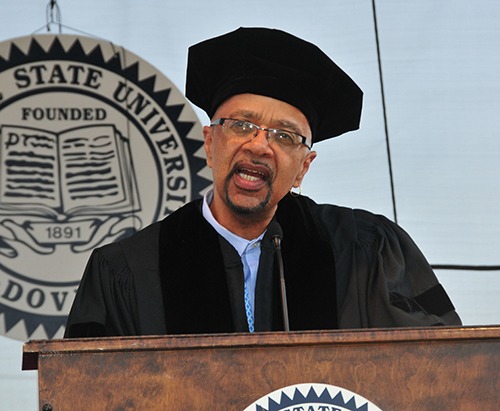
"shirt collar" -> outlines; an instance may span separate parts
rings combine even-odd
[[[262,240],[265,232],[255,239],[251,240],[248,240],[237,235],[228,230],[217,222],[212,213],[210,209],[210,205],[213,199],[213,189],[209,189],[205,194],[203,200],[202,212],[203,216],[221,236],[227,240],[236,250],[240,256],[242,255],[249,245],[252,245],[257,242]]]

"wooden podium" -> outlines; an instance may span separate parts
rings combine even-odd
[[[411,329],[378,329],[368,330],[186,336],[164,336],[37,341],[26,342],[23,351],[23,369],[38,369],[40,410],[48,411],[85,410],[111,410],[242,411],[257,400],[278,389],[301,383],[320,383],[341,387],[360,395],[384,411],[418,410],[439,411],[444,410],[491,411],[500,409],[500,327],[454,327]]]

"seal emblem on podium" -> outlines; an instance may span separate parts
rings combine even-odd
[[[244,411],[290,411],[294,410],[307,411],[382,411],[381,409],[361,396],[343,388],[325,384],[313,383],[304,383],[286,387],[275,391],[258,400],[246,408]]]

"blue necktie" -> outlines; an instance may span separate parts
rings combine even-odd
[[[249,329],[250,332],[254,332],[254,322],[252,310],[250,302],[249,293],[248,295],[247,285],[245,284],[244,292],[245,304],[245,310],[246,312]]]

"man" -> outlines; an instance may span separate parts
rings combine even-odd
[[[192,102],[205,110],[211,119],[211,125],[203,128],[207,163],[213,173],[213,187],[203,199],[191,202],[163,220],[122,241],[97,249],[91,257],[68,320],[66,337],[266,331],[280,331],[288,321],[284,315],[278,270],[279,260],[272,238],[281,228],[283,261],[290,330],[375,327],[422,326],[461,323],[452,304],[420,251],[402,229],[383,217],[364,211],[317,204],[308,198],[290,191],[299,187],[316,155],[311,149],[313,143],[359,128],[362,93],[355,83],[316,46],[278,30],[244,28],[190,47],[187,76],[186,95]]]

